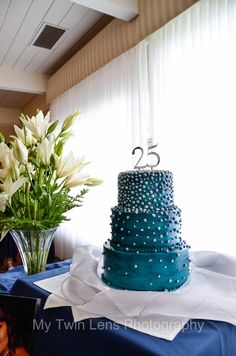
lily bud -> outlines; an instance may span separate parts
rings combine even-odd
[[[0,195],[0,211],[4,213],[5,211],[8,198],[8,194],[4,192],[1,192]]]
[[[67,140],[72,137],[76,135],[75,134],[72,130],[64,132],[63,131],[60,135],[60,138],[66,141]]]
[[[19,178],[20,174],[19,166],[18,161],[17,163],[14,159],[11,163],[11,178],[12,176],[13,180],[17,180]]]
[[[49,165],[50,161],[52,155],[54,150],[54,146],[52,142],[51,144],[47,138],[45,138],[38,146],[38,156],[42,163],[46,165]]]
[[[84,185],[89,186],[94,186],[99,185],[103,183],[103,181],[99,179],[96,179],[91,177],[89,178],[88,178],[84,184]]]
[[[5,138],[3,134],[1,132],[0,134],[0,142],[5,142]]]
[[[86,182],[89,177],[88,175],[76,174],[75,175],[69,176],[66,180],[64,186],[69,189],[77,186],[82,185]]]
[[[79,111],[75,111],[75,112],[69,115],[64,121],[62,126],[62,130],[60,131],[64,132],[68,130],[74,123],[76,119],[79,115],[80,113]]]
[[[28,160],[28,151],[24,144],[18,139],[16,139],[12,144],[13,148],[13,152],[16,159],[21,163],[26,164]]]

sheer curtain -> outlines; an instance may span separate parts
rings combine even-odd
[[[236,74],[236,0],[202,0],[158,31],[149,37],[149,50],[148,55],[150,94],[150,110],[152,121],[152,131],[154,140],[159,142],[162,167],[174,171],[175,193],[175,203],[182,208],[183,220],[183,237],[187,239],[194,249],[207,249],[236,254],[235,214],[236,190],[236,162],[235,158],[236,148],[235,130],[236,122],[235,92]]]
[[[133,168],[132,153],[133,146],[141,145],[145,147],[147,140],[148,97],[147,86],[147,52],[146,43],[144,42],[111,62],[59,97],[51,105],[51,118],[62,120],[76,108],[82,111],[75,127],[76,136],[70,142],[70,146],[66,146],[66,151],[72,150],[79,156],[85,155],[86,159],[91,163],[87,168],[87,172],[93,176],[101,179],[105,182],[100,186],[92,188],[85,198],[83,207],[75,209],[69,214],[71,221],[64,223],[58,230],[56,237],[56,255],[62,258],[71,257],[76,246],[90,243],[101,246],[104,241],[110,237],[110,209],[117,203],[117,176],[120,171]]]

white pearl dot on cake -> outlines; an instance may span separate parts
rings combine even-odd
[[[128,272],[125,272],[125,275],[128,275]]]
[[[124,237],[121,237],[122,240],[124,240]]]
[[[162,261],[164,260],[160,259],[160,263],[164,262]]]
[[[172,279],[169,279],[169,283],[172,283]]]
[[[106,268],[109,270],[111,270],[111,267]]]
[[[134,246],[137,244],[134,242],[133,245]]]
[[[150,283],[151,287],[153,284],[151,281]]]
[[[161,275],[158,275],[157,278],[160,279],[161,277]]]
[[[134,268],[137,268],[139,266],[136,264],[135,263]]]
[[[167,266],[164,266],[164,269],[167,269]]]
[[[169,262],[174,263],[175,262],[174,259],[170,259],[172,260]]]
[[[149,259],[148,262],[152,262],[153,260],[154,259]]]

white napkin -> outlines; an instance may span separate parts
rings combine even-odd
[[[145,292],[116,290],[105,285],[101,280],[97,272],[101,251],[90,246],[86,246],[76,249],[69,275],[55,277],[47,281],[43,280],[35,283],[40,287],[48,290],[52,293],[46,301],[45,308],[67,305],[71,305],[75,322],[90,317],[96,317],[103,316],[118,323],[131,327],[146,333],[167,339],[172,340],[189,319],[208,319],[225,321],[236,325],[236,258],[213,252],[192,252],[190,256],[192,263],[191,275],[185,285],[173,292]],[[50,280],[54,280],[54,285],[51,284]]]

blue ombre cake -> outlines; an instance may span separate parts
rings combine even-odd
[[[137,171],[129,171],[120,173],[118,177],[118,205],[112,209],[111,222],[112,234],[112,238],[105,243],[103,252],[104,262],[102,278],[105,283],[116,288],[143,291],[154,291],[173,290],[181,286],[187,279],[189,275],[189,254],[188,250],[189,246],[181,238],[181,210],[173,204],[173,174],[169,171],[154,170],[150,171],[144,170]]]

